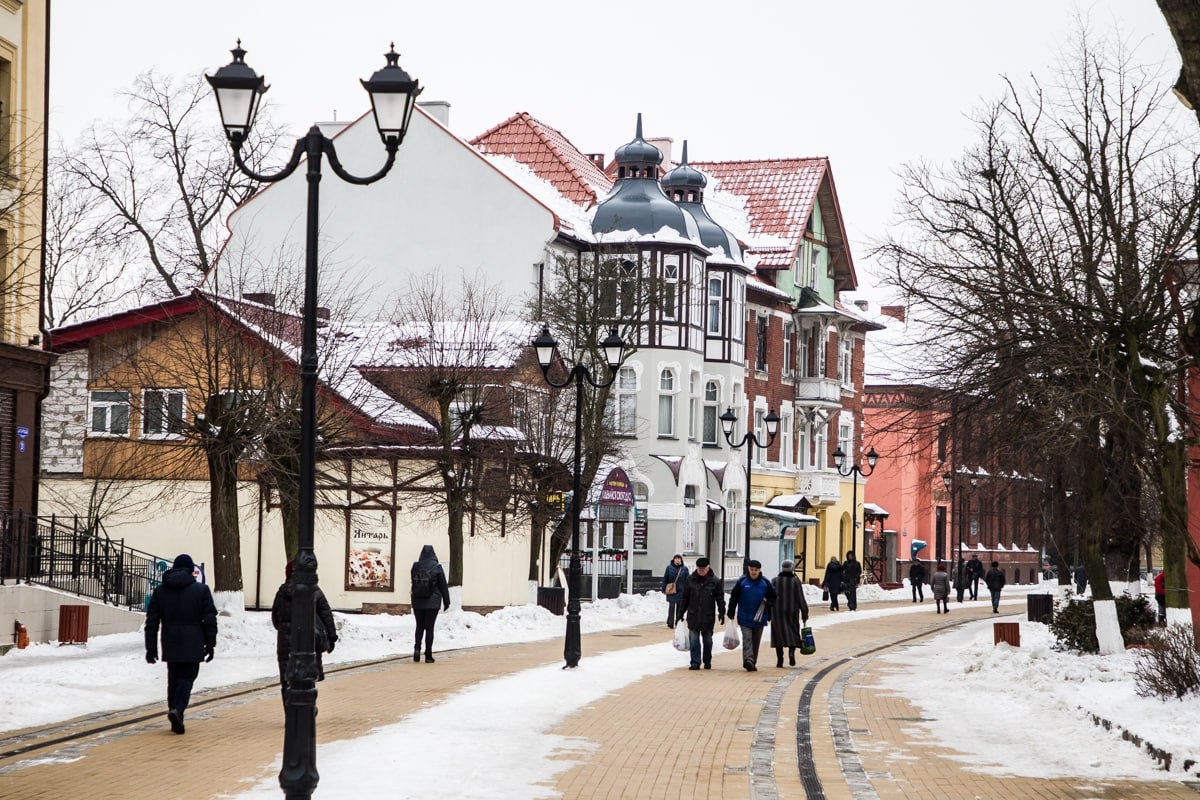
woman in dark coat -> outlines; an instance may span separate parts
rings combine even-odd
[[[426,663],[434,663],[432,648],[435,624],[440,608],[444,610],[449,609],[450,599],[446,577],[432,546],[424,545],[417,561],[413,563],[410,574],[411,584],[411,605],[416,621],[414,648],[414,663],[420,663],[422,637],[424,637]]]
[[[835,612],[839,610],[838,601],[838,596],[841,590],[843,571],[843,566],[838,560],[836,556],[830,558],[825,571],[825,576],[820,586],[828,592],[830,604],[830,610]]]
[[[782,563],[780,572],[774,582],[777,595],[771,620],[771,641],[777,656],[777,668],[783,668],[783,649],[788,648],[789,665],[795,666],[795,650],[802,645],[801,624],[807,622],[809,611],[800,581],[794,572],[794,565],[792,561],[786,560]]]
[[[281,694],[286,708],[288,685],[286,676],[292,641],[291,623],[294,587],[292,580],[294,569],[294,560],[289,560],[285,567],[285,581],[278,589],[273,602],[271,613],[272,623],[277,632],[277,656],[280,678]],[[314,649],[316,653],[319,681],[324,679],[322,659],[322,652],[332,652],[338,637],[331,608],[321,589],[317,587],[314,594],[315,625],[314,632]]]
[[[673,629],[678,616],[677,611],[678,605],[685,587],[689,571],[683,563],[682,554],[675,554],[664,572],[661,590],[664,594],[668,603],[668,608],[666,624],[668,628]],[[674,587],[672,591],[668,592],[668,586]]]

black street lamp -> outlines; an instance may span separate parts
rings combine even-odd
[[[577,360],[563,381],[557,382],[551,378],[550,372],[555,360],[557,345],[548,328],[544,326],[540,335],[531,342],[546,383],[555,388],[563,388],[573,383],[576,388],[574,434],[574,455],[572,509],[572,542],[568,573],[568,590],[567,621],[564,645],[565,668],[577,667],[581,657],[580,602],[582,571],[580,552],[580,518],[582,507],[581,469],[582,435],[582,412],[585,383],[598,389],[612,386],[624,357],[625,344],[614,327],[600,345],[610,375],[606,382],[597,381],[588,366]]]
[[[855,544],[856,531],[858,527],[857,498],[857,483],[859,476],[866,477],[873,473],[877,461],[879,457],[873,447],[867,453],[867,467],[865,468],[856,463],[848,464],[843,471],[846,455],[839,446],[835,451],[833,455],[835,466],[839,474],[843,477],[853,476],[852,503],[852,521],[851,544],[865,561],[865,526],[863,532],[863,549],[859,550]]]
[[[206,78],[215,92],[224,128],[232,147],[235,163],[241,172],[259,182],[277,182],[291,175],[303,160],[307,160],[307,210],[305,276],[301,365],[301,430],[300,435],[298,549],[295,560],[293,606],[291,625],[292,646],[287,669],[288,690],[282,768],[278,778],[287,798],[310,798],[320,780],[316,765],[316,680],[318,672],[314,638],[314,594],[317,587],[317,561],[314,551],[314,515],[316,426],[318,213],[322,157],[327,155],[334,174],[351,184],[366,185],[382,179],[391,169],[408,126],[420,85],[398,66],[398,56],[393,47],[385,56],[387,64],[362,84],[371,97],[375,120],[388,157],[381,170],[365,178],[352,175],[341,166],[333,143],[315,125],[297,141],[287,165],[271,176],[255,173],[242,160],[241,149],[247,139],[262,95],[267,89],[264,79],[245,63],[239,39],[232,62]]]
[[[723,433],[731,447],[736,449],[746,445],[747,451],[746,474],[746,510],[743,567],[743,574],[747,574],[747,567],[750,557],[751,512],[750,501],[752,468],[754,447],[767,448],[775,440],[781,418],[771,409],[764,419],[767,435],[767,442],[759,442],[754,432],[749,425],[747,431],[738,442],[734,443],[733,432],[738,418],[732,408],[728,407],[726,412],[720,416]]]
[[[956,484],[953,473],[944,473],[943,479],[944,484],[951,494],[951,501],[958,522],[951,531],[952,567],[955,587],[958,591],[960,581],[965,585],[968,581],[961,581],[960,569],[959,565],[962,555],[969,497],[966,492],[974,493],[978,483],[977,478],[971,477],[969,484]],[[954,546],[954,528],[957,528],[957,547]]]

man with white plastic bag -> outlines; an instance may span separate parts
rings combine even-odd
[[[696,569],[687,577],[679,604],[680,625],[686,624],[689,636],[690,670],[711,669],[712,651],[712,631],[718,619],[723,625],[726,613],[723,587],[712,572],[708,558],[700,557],[696,562]]]
[[[750,672],[757,671],[756,663],[764,629],[770,620],[770,610],[777,596],[774,586],[762,574],[760,561],[750,560],[747,565],[747,574],[740,578],[731,591],[729,605],[729,617],[736,616],[737,622],[741,629],[743,662],[744,669]]]

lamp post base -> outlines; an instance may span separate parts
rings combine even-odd
[[[573,668],[577,667],[581,657],[580,596],[582,569],[577,547],[573,550],[568,570],[568,589],[569,597],[567,607],[567,619],[564,649],[565,668]]]

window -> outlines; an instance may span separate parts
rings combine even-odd
[[[689,380],[689,407],[688,436],[689,440],[694,441],[698,438],[698,428],[700,423],[699,416],[699,406],[700,400],[698,393],[699,373],[691,372]]]
[[[798,342],[798,353],[797,376],[802,378],[810,375],[809,367],[810,341],[809,342],[810,330],[802,328],[799,333]]]
[[[739,342],[743,341],[745,333],[745,280],[739,277],[734,279],[732,287],[732,297],[733,305],[731,317],[732,325],[731,337],[733,341]]]
[[[802,421],[798,427],[797,460],[797,465],[800,470],[807,470],[811,464],[810,451],[810,426],[806,421]]]
[[[763,372],[767,372],[767,354],[769,323],[769,316],[757,316],[757,323],[756,348],[756,370]]]
[[[754,434],[759,442],[765,442],[767,438],[765,420],[766,411],[761,409],[754,410]],[[754,463],[758,465],[763,465],[766,461],[766,447],[756,447],[754,454]]]
[[[709,381],[705,384],[702,432],[702,443],[706,445],[718,445],[718,423],[719,393],[718,384],[714,381]]]
[[[827,361],[829,341],[828,340],[828,331],[818,328],[814,333],[814,345],[816,352],[816,363],[814,376],[823,378],[827,377]]]
[[[814,469],[821,470],[825,469],[828,461],[827,434],[827,423],[819,423],[814,426],[814,452],[812,465]]]
[[[722,276],[716,275],[708,277],[708,315],[707,330],[709,334],[720,335],[723,331],[721,314],[722,310],[723,290],[724,281]]]
[[[142,392],[142,434],[146,437],[165,437],[182,435],[184,428],[184,391],[178,390],[147,389]]]
[[[734,383],[732,389],[732,394],[730,400],[730,405],[737,410],[737,419],[730,434],[731,438],[737,440],[741,438],[743,433],[743,426],[745,423],[745,415],[743,407],[745,399],[741,383]]]
[[[633,435],[636,430],[637,404],[636,391],[636,373],[632,367],[622,367],[619,371],[614,387],[613,397],[610,402],[611,415],[610,419],[616,433],[626,435]]]
[[[92,391],[91,396],[91,419],[90,432],[96,434],[128,435],[129,429],[130,394],[126,391]]]
[[[692,484],[685,487],[683,528],[682,535],[682,548],[684,552],[691,553],[696,551],[695,530],[695,511],[697,491],[697,487]]]
[[[664,277],[662,289],[662,295],[661,310],[663,318],[667,320],[675,320],[678,315],[677,309],[678,299],[679,267],[677,263],[665,263],[664,268]]]
[[[626,319],[637,315],[637,265],[629,259],[622,259],[619,263],[609,268],[609,277],[604,282],[601,288],[600,307],[602,316],[612,319]]]
[[[785,378],[792,375],[794,370],[794,365],[793,361],[794,355],[793,341],[794,331],[794,325],[790,322],[785,322],[783,326],[783,359],[782,372]]]
[[[737,554],[738,550],[739,536],[739,525],[744,518],[740,508],[740,493],[735,490],[727,491],[726,512],[726,530],[724,550],[727,555]]]
[[[780,463],[785,467],[791,467],[793,463],[793,442],[792,429],[793,418],[791,412],[787,412],[782,415],[780,426],[779,446],[780,448]]]
[[[808,286],[815,290],[817,287],[818,277],[821,264],[822,253],[817,247],[811,247],[811,266],[808,277]]]
[[[850,419],[845,421],[840,421],[839,428],[839,433],[838,446],[846,456],[846,462],[851,464],[855,463],[853,444],[853,424]]]
[[[854,342],[852,337],[847,333],[841,337],[841,354],[839,366],[839,376],[843,386],[853,386],[853,375],[852,370]]]
[[[664,369],[660,374],[658,421],[658,436],[663,437],[670,437],[674,435],[674,409],[675,375],[673,369]]]

